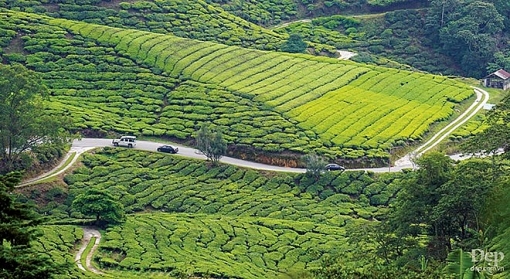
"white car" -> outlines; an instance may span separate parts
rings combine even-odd
[[[125,147],[132,148],[136,146],[136,136],[123,136],[119,139],[114,139],[112,140],[112,144],[115,146],[120,146]]]

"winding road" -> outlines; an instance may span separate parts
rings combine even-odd
[[[411,153],[396,161],[395,166],[391,167],[359,169],[353,170],[362,170],[376,172],[397,172],[407,168],[414,168],[412,161],[412,157],[418,157],[438,144],[459,127],[480,111],[487,102],[489,98],[489,94],[484,90],[475,87],[476,99],[470,107],[457,118],[441,130],[428,141],[419,147]],[[18,187],[26,186],[35,183],[40,180],[55,176],[62,173],[72,166],[79,156],[86,151],[99,147],[112,146],[112,139],[84,138],[73,141],[71,149],[64,159],[61,164],[52,171],[18,185]],[[75,258],[76,263],[81,270],[88,271],[98,274],[104,274],[91,264],[93,253],[99,246],[101,235],[97,229],[85,227],[82,244]],[[304,173],[307,169],[281,167],[242,160],[230,157],[222,157],[221,162],[224,163],[252,169],[283,172]],[[179,147],[179,152],[176,156],[206,160],[206,156],[202,155],[198,150],[189,147],[173,144],[175,146]],[[135,149],[150,151],[154,151],[162,144],[148,141],[138,141]],[[82,264],[82,256],[92,238],[96,239],[91,251],[86,255],[85,268]],[[465,159],[465,156],[456,155],[451,157],[456,160]],[[69,156],[73,156],[72,160],[68,162]]]
[[[407,168],[413,168],[411,157],[417,157],[439,144],[443,140],[448,136],[456,129],[466,122],[478,112],[482,109],[489,99],[489,95],[486,91],[479,88],[473,88],[476,94],[476,98],[472,105],[457,118],[441,130],[427,142],[420,146],[413,152],[396,161],[394,167],[351,169],[349,170],[362,170],[376,172],[397,172]],[[258,163],[224,156],[220,161],[224,163],[252,169],[285,172],[302,173],[306,172],[306,169],[300,168],[292,168],[276,166]],[[112,146],[111,139],[82,138],[84,139],[74,141],[72,145],[71,152],[75,152],[79,155],[85,151],[98,147]],[[191,158],[206,160],[206,156],[202,155],[198,150],[188,147],[175,144],[171,144],[179,148],[179,153],[175,155]],[[137,141],[137,145],[135,149],[150,151],[154,151],[162,144],[148,141]],[[459,155],[453,155],[452,158],[458,160],[466,158]]]

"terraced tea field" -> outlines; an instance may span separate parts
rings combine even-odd
[[[353,218],[373,219],[384,213],[389,201],[395,194],[398,189],[392,183],[400,174],[380,174],[377,179],[362,171],[355,171],[343,173],[328,172],[318,181],[303,174],[279,174],[269,178],[262,175],[258,172],[226,165],[216,168],[209,169],[203,161],[197,161],[147,152],[106,148],[101,153],[94,155],[84,154],[83,163],[88,167],[77,169],[73,174],[66,176],[65,181],[70,185],[70,194],[77,195],[89,187],[99,185],[110,190],[125,206],[128,212],[138,212],[149,208],[163,211],[197,213],[217,213],[234,216],[257,216],[302,221],[320,221],[332,225],[341,225]]]
[[[119,30],[115,33],[102,26],[84,28],[83,24],[70,24],[69,28],[85,36],[92,37],[102,42],[115,44],[117,50],[125,53],[134,59],[145,59],[144,62],[165,61],[157,65],[172,75],[180,75],[200,82],[217,84],[230,90],[242,93],[257,101],[263,102],[284,115],[298,121],[298,126],[315,132],[325,145],[370,149],[381,147],[388,148],[398,140],[419,140],[431,123],[445,119],[452,114],[453,103],[459,102],[472,95],[472,90],[465,86],[442,77],[382,68],[369,68],[350,63],[324,59],[319,61],[302,57],[255,51],[237,50],[232,47],[223,47],[205,42],[190,42],[187,47],[182,47],[169,49],[163,46],[184,43],[181,38],[170,38],[162,39],[162,35],[133,31],[126,36],[126,31]],[[315,118],[310,117],[320,112]]]
[[[105,241],[101,246],[102,253],[98,262],[105,268],[154,271],[188,270],[192,274],[207,276],[215,276],[231,278],[277,278],[278,274],[294,270],[301,270],[318,266],[321,258],[346,248],[345,231],[341,228],[317,224],[310,222],[283,222],[279,220],[262,218],[236,218],[218,215],[174,214],[158,213],[154,214],[141,214],[130,217],[125,225],[109,229],[104,237]],[[123,260],[115,259],[121,253]]]
[[[38,252],[51,259],[56,264],[69,264],[69,269],[66,273],[57,278],[77,278],[80,274],[78,268],[74,262],[74,257],[73,253],[81,240],[83,236],[83,230],[77,226],[67,225],[47,225],[41,227],[41,236],[37,241],[33,242],[33,248]]]
[[[52,105],[56,113],[64,111],[78,119],[76,125],[82,129],[98,131],[105,134],[109,131],[142,135],[168,136],[188,140],[202,122],[209,120],[221,128],[230,144],[252,146],[258,149],[273,152],[291,151],[304,152],[315,151],[332,158],[385,158],[390,147],[406,142],[420,140],[433,122],[448,119],[456,104],[474,94],[468,86],[440,76],[368,66],[334,59],[251,50],[235,47],[134,30],[129,30],[12,12],[3,12],[1,29],[5,30],[6,42],[13,41],[22,28],[26,34],[21,38],[26,55],[9,54],[7,58],[22,60],[30,67],[41,73],[52,93]]]
[[[106,147],[98,150],[93,154],[84,154],[82,166],[64,178],[69,187],[69,195],[76,196],[91,187],[99,187],[110,193],[122,202],[130,215],[126,224],[110,228],[104,233],[98,259],[99,267],[107,272],[124,271],[138,271],[164,273],[191,272],[198,275],[210,275],[246,278],[274,278],[281,273],[317,267],[326,256],[347,251],[352,248],[346,231],[384,216],[388,204],[398,191],[397,184],[403,173],[378,175],[362,172],[327,172],[318,181],[303,174],[266,173],[225,165],[210,169],[204,161],[186,159],[181,157],[151,152]],[[81,218],[80,213],[70,210],[71,216]]]

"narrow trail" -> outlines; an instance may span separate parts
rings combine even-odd
[[[448,136],[454,131],[464,124],[482,109],[489,99],[489,93],[486,91],[476,87],[473,87],[475,92],[477,96],[475,100],[471,106],[467,109],[458,117],[438,132],[426,142],[420,146],[412,152],[406,155],[395,162],[395,167],[403,166],[407,166],[412,165],[412,159],[418,157],[435,147]]]
[[[80,269],[84,271],[89,271],[99,275],[103,275],[104,273],[97,269],[92,265],[92,259],[95,252],[99,246],[100,240],[101,240],[101,236],[100,232],[96,229],[89,227],[83,227],[83,235],[82,244],[78,252],[75,257],[75,261]],[[92,238],[96,238],[94,244],[90,251],[85,257],[85,268],[82,264],[82,260],[83,254],[90,242]]]
[[[15,187],[18,188],[27,186],[35,183],[41,180],[51,178],[58,175],[62,174],[72,166],[73,166],[80,156],[83,153],[93,148],[93,147],[78,148],[73,146],[70,151],[66,154],[59,164],[51,170],[36,177],[24,181]],[[68,160],[72,155],[73,157],[69,163]]]

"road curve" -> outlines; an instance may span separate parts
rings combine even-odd
[[[282,167],[263,164],[234,158],[225,156],[220,159],[220,162],[237,166],[261,170],[302,173],[307,169]],[[112,143],[112,139],[84,138],[80,140],[74,140],[72,146],[71,150],[78,149],[78,150],[89,149],[97,147],[113,146]],[[176,144],[171,145],[178,147],[180,151],[175,155],[190,158],[206,160],[206,156],[202,154],[196,149]],[[138,140],[135,149],[149,151],[156,151],[157,147],[163,145],[160,143]]]
[[[455,130],[464,124],[481,110],[488,101],[490,96],[488,92],[477,87],[473,87],[477,97],[471,106],[467,109],[458,117],[453,121],[446,126],[437,133],[426,142],[409,154],[398,160],[395,163],[396,166],[408,166],[412,165],[411,158],[412,160],[412,156],[417,157],[421,156],[423,154],[439,144],[443,140],[448,136]],[[457,155],[451,157],[457,161],[460,157]]]
[[[391,167],[352,169],[349,170],[361,170],[375,172],[397,172],[407,168],[414,168],[411,158],[413,156],[417,157],[421,155],[425,152],[436,146],[456,129],[466,122],[478,112],[482,109],[489,99],[489,94],[484,90],[474,87],[474,90],[477,96],[472,105],[463,113],[440,131],[428,141],[409,154],[398,160],[395,165]],[[234,165],[241,167],[263,170],[283,172],[304,173],[307,169],[299,168],[292,168],[269,165],[223,156],[220,161],[223,163]],[[90,149],[96,147],[112,146],[111,139],[101,139],[85,138],[80,140],[75,140],[71,149],[72,151],[76,149],[77,152]],[[179,148],[178,156],[206,160],[206,156],[202,155],[198,150],[189,147],[173,144]],[[151,151],[156,151],[157,147],[162,144],[148,141],[138,141],[135,149]],[[456,160],[468,158],[456,155],[453,155],[452,158]]]
[[[489,98],[489,94],[484,90],[474,87],[477,98],[469,108],[456,119],[449,124],[428,141],[414,151],[400,159],[391,167],[352,169],[349,170],[361,170],[375,172],[397,172],[407,168],[414,168],[412,161],[413,156],[417,157],[438,144],[456,129],[466,122],[479,111],[480,111],[487,102]],[[21,186],[34,183],[39,180],[59,174],[67,170],[82,153],[94,148],[99,147],[113,146],[111,139],[88,138],[82,138],[73,141],[69,154],[76,153],[75,157],[71,163],[61,169],[57,172],[51,172],[26,182],[20,185]],[[282,172],[302,173],[306,172],[306,169],[300,168],[293,168],[276,166],[263,164],[224,156],[221,158],[220,162],[224,163],[252,169]],[[197,150],[192,148],[176,144],[171,144],[180,148],[177,156],[206,160],[206,157]],[[162,143],[146,141],[138,141],[135,149],[150,151],[155,151]],[[452,155],[453,160],[467,159],[467,156]],[[55,168],[60,168],[61,164]],[[64,158],[63,162],[67,161]]]

